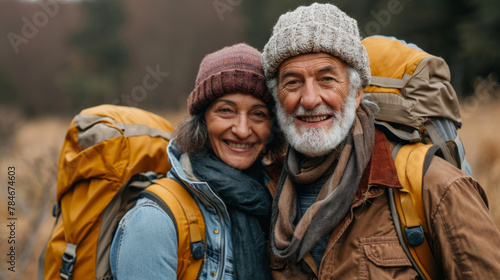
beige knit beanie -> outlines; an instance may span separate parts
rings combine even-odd
[[[300,54],[322,52],[327,53],[340,59],[358,71],[360,75],[363,87],[368,87],[370,80],[370,67],[367,53],[363,45],[361,44],[357,21],[347,15],[335,6],[330,4],[321,4],[315,3],[309,6],[300,6],[295,10],[281,15],[273,29],[273,34],[265,46],[262,56],[262,63],[265,75],[268,79],[273,78],[276,74],[281,63],[289,58]]]
[[[261,63],[261,55],[258,50],[244,43],[240,43],[214,52],[205,56],[200,65],[199,71],[196,79],[195,88],[188,97],[188,108],[190,115],[195,115],[200,113],[214,101],[218,98],[226,94],[238,92],[251,94],[262,100],[272,108],[273,98],[267,89]]]

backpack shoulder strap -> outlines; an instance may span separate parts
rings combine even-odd
[[[205,253],[205,223],[201,212],[196,202],[186,189],[173,179],[167,178],[162,178],[147,188],[143,193],[143,195],[153,200],[159,204],[174,221],[176,228],[178,239],[178,256],[177,279],[196,279],[201,269]]]
[[[446,142],[441,135],[435,125],[432,121],[430,121],[425,124],[425,127],[427,131],[432,142],[439,147],[443,154],[444,159],[449,162],[455,165],[460,169],[460,165],[461,163],[460,159],[455,159],[452,155],[446,144]],[[458,166],[453,163],[457,162]]]
[[[429,232],[426,221],[422,198],[423,178],[438,147],[421,143],[408,144],[401,147],[395,157],[395,164],[402,189],[394,189],[394,201],[395,211],[391,208],[395,223],[399,220],[401,230],[397,231],[400,236],[400,241],[403,246],[410,260],[422,279],[440,279],[440,270],[428,243],[425,237]]]

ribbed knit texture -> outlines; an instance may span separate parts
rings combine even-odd
[[[309,6],[300,6],[295,10],[281,15],[273,29],[272,35],[265,47],[262,56],[262,62],[266,78],[273,78],[276,74],[282,62],[291,57],[307,53],[313,53],[324,52],[340,59],[357,70],[360,74],[363,87],[369,86],[370,76],[370,69],[367,52],[362,44],[361,44],[357,21],[347,15],[335,6],[330,4],[321,4],[315,3]]]
[[[228,93],[249,93],[262,100],[267,104],[272,103],[273,99],[266,87],[264,74],[262,68],[260,52],[254,48],[244,43],[240,43],[209,54],[202,60],[196,80],[195,88],[188,98],[188,107],[190,115],[195,115],[200,113],[216,99]]]

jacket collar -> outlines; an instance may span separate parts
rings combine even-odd
[[[172,167],[171,168],[169,172],[169,173],[174,174],[176,175],[174,176],[189,184],[193,184],[198,180],[190,180],[184,171],[183,167],[183,163],[181,162],[181,158],[182,154],[179,150],[174,144],[175,140],[175,138],[168,143],[167,150],[168,160]]]
[[[358,198],[370,187],[375,185],[396,188],[401,188],[393,158],[392,157],[389,142],[383,132],[375,128],[375,144],[373,150],[371,159],[363,174],[357,194]]]
[[[168,160],[172,167],[167,174],[167,177],[171,178],[177,181],[182,181],[182,183],[193,196],[198,198],[200,202],[208,206],[212,207],[215,205],[224,213],[228,216],[226,207],[219,196],[217,196],[208,183],[200,181],[193,175],[189,161],[189,157],[187,154],[183,156],[183,155],[175,145],[175,138],[172,139],[167,147]],[[186,167],[187,172],[183,169]]]

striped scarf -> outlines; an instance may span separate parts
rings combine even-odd
[[[347,213],[356,194],[362,174],[370,159],[374,144],[374,125],[372,112],[362,103],[356,112],[356,118],[349,134],[343,142],[331,153],[327,156],[308,160],[299,166],[296,152],[291,148],[288,154],[285,165],[286,176],[282,176],[278,185],[275,198],[273,202],[273,211],[271,219],[271,246],[274,254],[280,258],[287,259],[297,262],[308,252],[327,234],[331,233]],[[311,184],[328,172],[332,174],[322,187],[315,202],[310,207],[302,217],[301,215],[296,192],[294,188],[294,184]]]

